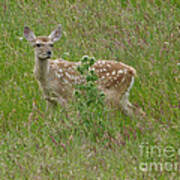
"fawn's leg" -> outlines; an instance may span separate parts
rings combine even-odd
[[[130,103],[129,98],[128,100],[129,94],[127,93],[124,95],[123,95],[120,101],[120,106],[123,112],[127,115],[131,117],[136,117],[142,119],[144,116],[145,118],[145,112],[143,112],[143,110],[141,108],[137,107],[134,105]]]
[[[66,100],[61,97],[47,97],[45,98],[47,101],[46,113],[47,113],[49,118],[52,118],[56,113],[57,115],[57,110],[58,104],[64,109],[62,110],[66,110],[67,103]]]
[[[128,95],[126,94],[124,95],[123,95],[120,101],[120,108],[122,109],[123,113],[127,115],[128,116],[133,117],[134,113],[133,112],[133,105],[129,102],[128,97]]]
[[[57,106],[57,103],[55,103],[46,98],[46,105],[47,103],[46,110],[46,114],[49,119],[53,119],[52,118],[55,113],[55,110]]]

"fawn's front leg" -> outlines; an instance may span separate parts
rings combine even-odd
[[[67,103],[65,99],[61,97],[45,97],[46,103],[47,101],[46,113],[48,113],[48,115],[51,119],[53,115],[57,113],[56,110],[57,110],[58,104],[64,109],[66,108],[66,105]]]

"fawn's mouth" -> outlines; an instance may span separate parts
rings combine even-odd
[[[52,57],[50,55],[46,57],[41,58],[43,57],[39,57],[39,59],[43,61],[46,60],[50,59]]]

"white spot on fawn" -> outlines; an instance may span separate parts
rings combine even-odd
[[[62,78],[63,76],[63,74],[56,73],[56,75],[58,78]]]
[[[118,74],[122,74],[123,72],[123,70],[119,70],[118,73]]]
[[[117,80],[117,77],[115,75],[114,80]]]
[[[65,72],[65,75],[70,79],[72,79],[71,75],[67,72]]]
[[[68,84],[70,82],[68,80],[64,78],[63,80],[65,84]]]
[[[123,77],[121,81],[122,82],[126,81],[125,80],[125,77]]]
[[[61,69],[59,69],[59,72],[62,73],[64,71]]]
[[[115,75],[116,73],[116,71],[114,71],[113,70],[112,75]]]
[[[111,73],[107,73],[106,76],[109,76],[110,74]]]

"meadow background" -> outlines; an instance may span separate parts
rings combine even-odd
[[[0,179],[129,179],[179,179],[180,169],[180,154],[178,150],[180,146],[180,68],[177,64],[180,60],[180,1],[176,0],[111,0],[68,0],[64,1],[54,0],[27,1],[23,0],[0,0],[0,7]],[[113,137],[106,134],[101,139],[95,141],[82,133],[74,133],[73,123],[64,115],[48,120],[44,115],[46,106],[38,87],[33,75],[34,58],[33,49],[23,37],[23,29],[26,24],[32,28],[37,35],[48,35],[58,24],[62,24],[63,30],[62,39],[54,46],[54,58],[61,57],[71,61],[79,61],[83,55],[93,56],[97,59],[111,59],[123,62],[134,67],[138,74],[130,96],[130,101],[142,107],[147,114],[147,118],[143,120],[131,119],[119,113],[111,119],[109,129]],[[173,167],[168,170],[159,171],[153,170],[141,171],[140,166],[141,162],[179,163],[179,167],[176,171]],[[168,157],[156,150],[151,158],[140,152],[140,145],[145,143],[145,147],[150,149],[155,146],[162,150],[168,147],[174,148],[174,152],[170,151]],[[59,108],[60,115],[64,113]],[[93,129],[88,129],[90,134]],[[77,129],[81,131],[81,126]]]

